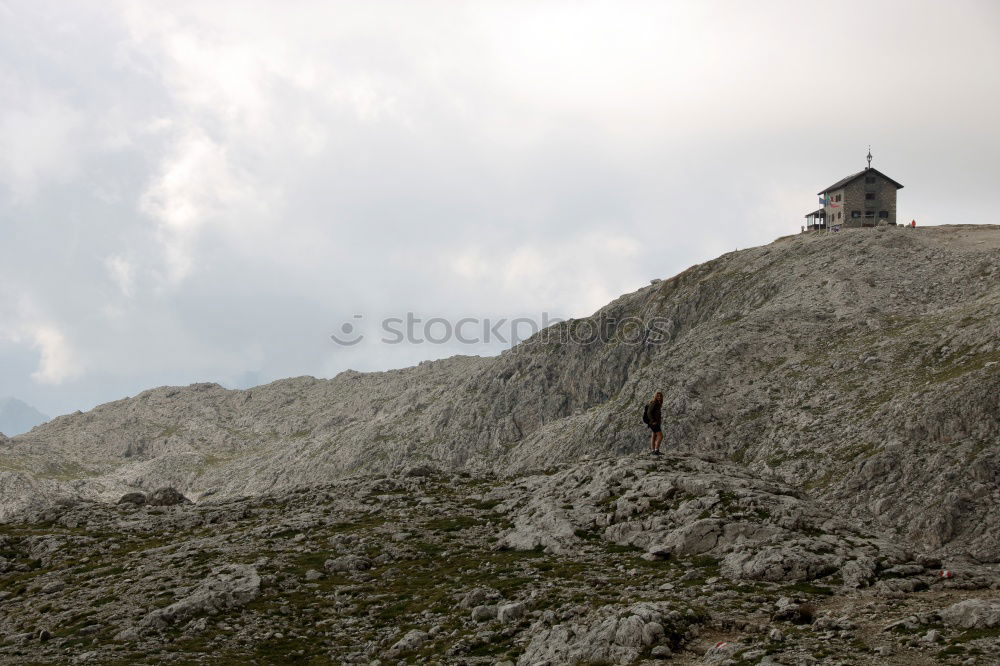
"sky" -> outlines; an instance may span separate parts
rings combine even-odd
[[[1000,151],[1000,3],[895,1],[485,2],[133,1],[0,0],[0,395],[16,396],[48,414],[69,413],[156,386],[208,381],[241,388],[290,376],[330,377],[346,369],[383,370],[460,353],[490,355],[510,346],[509,327],[486,341],[479,323],[585,317],[615,297],[724,253],[798,232],[823,187],[864,167],[869,144],[875,167],[901,183],[898,217],[921,224],[992,223]],[[387,344],[385,318],[406,320],[407,314],[420,321],[410,342]],[[464,317],[472,321],[460,342],[446,328]]]

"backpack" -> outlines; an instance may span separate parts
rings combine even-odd
[[[644,424],[649,425],[650,421],[648,411],[649,405],[647,404],[643,406],[642,416],[642,420]]]

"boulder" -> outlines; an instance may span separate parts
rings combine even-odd
[[[478,587],[470,590],[462,596],[459,602],[460,608],[473,608],[483,604],[490,599],[496,598],[500,595],[496,590],[489,588]]]
[[[497,618],[497,605],[481,605],[473,608],[471,614],[472,619],[478,622],[484,622]]]
[[[429,636],[426,632],[415,629],[408,632],[388,650],[388,655],[394,657],[404,652],[417,649],[427,640]]]
[[[129,504],[139,506],[147,504],[147,498],[145,494],[140,492],[132,492],[124,495],[118,500],[117,504]]]
[[[411,467],[406,470],[403,475],[406,477],[429,477],[439,473],[437,468],[428,464],[424,464]]]
[[[114,639],[116,641],[129,642],[139,640],[141,636],[135,627],[127,627],[115,634]]]
[[[173,487],[164,487],[156,490],[151,493],[148,498],[148,504],[152,506],[170,506],[182,504],[189,504],[192,502]]]
[[[554,506],[550,500],[538,501],[518,517],[513,529],[501,536],[497,544],[500,549],[506,549],[524,551],[541,549],[548,553],[563,554],[573,553],[577,546],[576,527],[563,508]]]
[[[883,632],[900,631],[910,632],[915,631],[923,624],[922,619],[915,615],[911,615],[906,617],[896,620],[883,628]]]
[[[781,597],[776,604],[776,610],[771,619],[777,621],[785,621],[800,625],[812,624],[815,620],[816,614],[816,610],[815,606],[809,603],[803,603],[787,597]]]
[[[924,567],[919,564],[900,564],[888,568],[883,571],[882,575],[888,577],[902,577],[915,576],[924,573]]]
[[[965,629],[975,629],[992,628],[1000,626],[1000,601],[992,600],[969,599],[952,605],[938,612],[945,625]]]
[[[665,557],[671,555],[696,555],[705,553],[715,548],[723,531],[721,521],[713,519],[700,519],[677,529],[668,534],[665,539],[649,547],[647,552],[660,557]]]
[[[366,557],[357,555],[346,555],[340,557],[326,560],[324,567],[327,571],[334,572],[343,572],[362,571],[372,568],[372,561]]]
[[[164,608],[154,610],[147,614],[140,623],[143,628],[161,630],[203,613],[214,614],[240,607],[254,600],[259,594],[261,582],[255,566],[242,564],[229,564],[214,569],[205,581],[188,596]]]
[[[524,616],[526,612],[525,604],[518,602],[514,602],[498,606],[496,615],[498,620],[505,623],[517,620]]]
[[[694,620],[694,616],[684,615],[662,602],[641,602],[625,607],[614,605],[601,607],[574,621],[562,623],[535,633],[517,663],[521,666],[527,666],[542,663],[562,664],[583,663],[632,663],[648,650],[652,650],[661,645],[676,649],[682,643],[689,624]],[[670,652],[660,650],[661,655]]]
[[[844,587],[851,588],[857,588],[866,587],[874,581],[877,567],[877,563],[875,559],[871,557],[864,556],[848,562],[841,567],[841,575]]]
[[[734,580],[744,579],[777,582],[789,582],[811,580],[836,571],[834,560],[830,555],[813,552],[799,546],[770,546],[731,552],[725,557],[720,569],[723,574]]]

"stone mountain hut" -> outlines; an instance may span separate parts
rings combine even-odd
[[[822,207],[805,215],[806,225],[803,230],[818,230],[836,227],[873,227],[880,224],[896,225],[897,190],[904,186],[871,166],[872,156],[870,150],[867,156],[868,166],[863,170],[841,179],[818,193]]]

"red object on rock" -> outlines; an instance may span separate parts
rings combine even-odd
[[[941,570],[939,573],[939,577],[944,578],[952,578],[953,576],[954,575],[952,571],[948,570]]]

